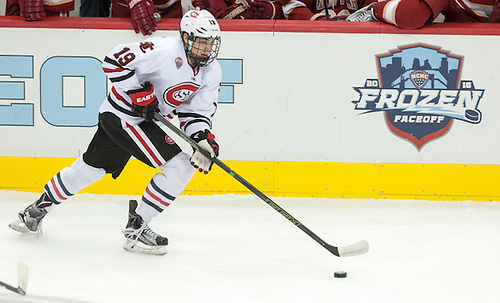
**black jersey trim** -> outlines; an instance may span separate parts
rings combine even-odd
[[[108,57],[105,57],[104,61],[107,63],[119,68],[123,69],[124,71],[128,71],[128,73],[122,76],[113,77],[109,77],[110,81],[113,83],[125,80],[135,75],[135,71],[124,67],[119,64],[115,61]]]
[[[208,127],[210,127],[210,123],[208,121],[200,119],[193,119],[195,120],[191,120],[185,123],[184,128],[185,129],[187,129],[187,127],[193,124],[198,123],[202,123],[207,124]]]
[[[186,118],[190,117],[195,118],[202,118],[208,120],[206,121],[210,120],[205,116],[199,114],[193,113],[183,113],[179,112],[178,115],[181,118]]]
[[[122,76],[114,77],[109,77],[109,78],[112,83],[114,83],[126,80],[130,78],[135,75],[135,71],[131,71],[127,74]]]
[[[105,62],[120,68],[125,69],[124,67],[119,64],[114,60],[106,56],[104,60]]]

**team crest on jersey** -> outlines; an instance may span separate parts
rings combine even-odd
[[[376,56],[376,62],[378,69],[378,79],[366,79],[364,87],[353,87],[359,94],[358,100],[352,101],[355,105],[355,110],[362,111],[362,114],[382,112],[388,127],[392,133],[411,142],[420,151],[423,146],[430,141],[441,137],[449,131],[454,120],[459,120],[476,125],[481,122],[482,114],[478,107],[485,89],[476,89],[472,80],[461,80],[463,57],[443,50],[439,47],[423,44],[411,44]]]
[[[171,106],[176,107],[187,101],[192,94],[200,87],[197,83],[184,82],[168,88],[165,91],[163,95],[166,102]]]
[[[182,58],[178,57],[175,60],[176,68],[179,69],[182,67],[183,63],[183,62]]]
[[[170,136],[166,135],[165,138],[165,142],[170,145],[174,144],[175,142]]]

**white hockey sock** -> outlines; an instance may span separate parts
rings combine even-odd
[[[64,168],[58,173],[45,185],[44,190],[50,198],[53,203],[58,204],[64,201],[82,189],[90,185],[103,178],[106,173],[104,169],[90,166],[83,161],[82,157],[80,157],[70,166]]]
[[[182,152],[160,167],[164,173],[159,173],[155,174],[145,190],[142,197],[142,202],[138,207],[136,211],[144,220],[148,224],[151,220],[166,208],[182,191],[189,182],[193,176],[195,171],[189,161],[189,155]]]

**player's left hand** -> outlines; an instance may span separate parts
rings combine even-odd
[[[20,14],[26,21],[38,21],[45,17],[44,7],[43,0],[19,0],[19,4]]]
[[[156,31],[157,22],[155,18],[154,14],[159,12],[151,1],[149,0],[127,0],[127,4],[129,8],[130,12],[131,20],[133,27],[136,33],[141,32],[144,36],[149,35]]]
[[[219,146],[215,140],[215,136],[208,130],[204,131],[199,131],[195,133],[190,136],[200,147],[209,152],[212,158],[219,156]],[[206,174],[210,171],[213,164],[212,160],[203,155],[202,153],[197,150],[195,150],[190,160],[191,164],[201,172]]]

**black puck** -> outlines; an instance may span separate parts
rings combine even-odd
[[[480,114],[479,111],[475,110],[467,109],[465,112],[465,118],[471,121],[472,122],[479,122],[480,118]]]
[[[337,278],[346,278],[347,276],[347,272],[343,271],[337,271],[334,273],[334,277]]]

